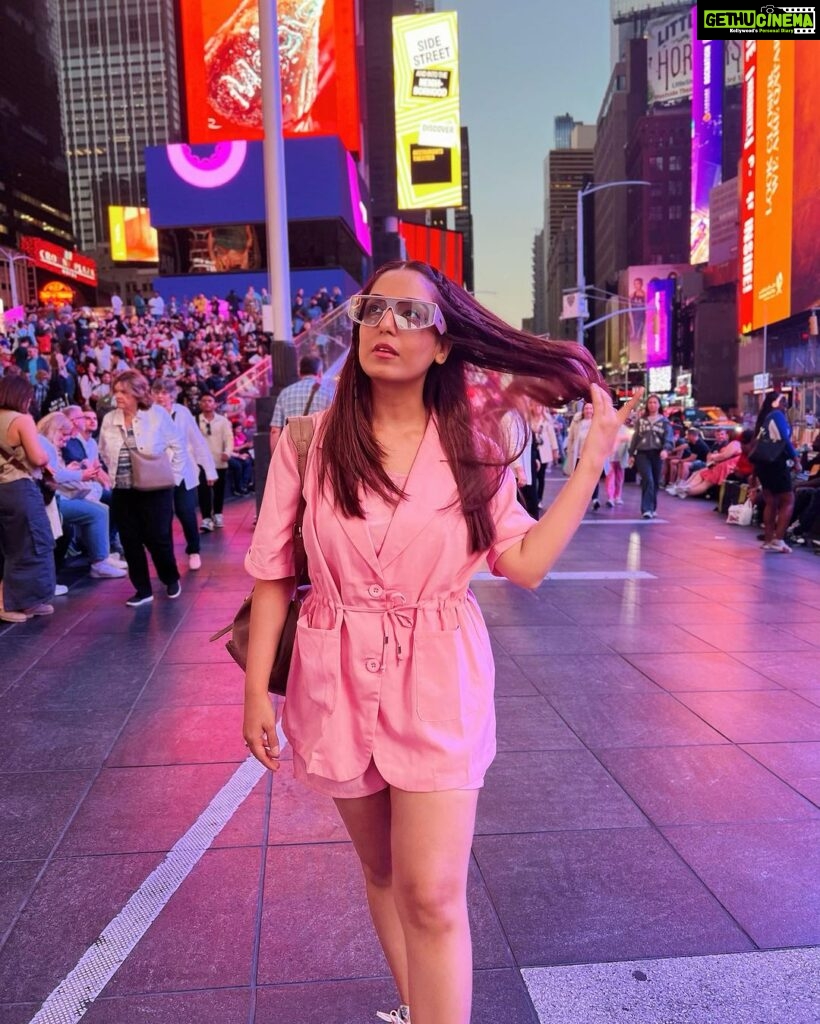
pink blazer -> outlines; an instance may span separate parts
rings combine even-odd
[[[404,489],[409,497],[398,504],[378,556],[366,520],[345,517],[318,488],[315,450],[321,443],[321,413],[315,416],[317,430],[308,459],[305,487],[307,506],[303,531],[313,586],[299,621],[283,722],[288,738],[305,763],[307,771],[338,782],[361,776],[372,758],[389,784],[412,791],[431,791],[479,785],[495,753],[494,668],[487,628],[468,582],[486,557],[491,570],[500,555],[523,537],[535,523],[517,502],[514,478],[509,470],[491,506],[498,537],[489,552],[469,553],[467,526],[458,504],[448,507],[456,496],[456,484],[441,445],[435,421],[431,418]],[[287,431],[273,456],[259,518],[244,565],[251,576],[265,581],[294,575],[291,532],[298,501],[299,482],[295,449]]]

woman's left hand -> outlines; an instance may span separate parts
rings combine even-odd
[[[614,408],[609,393],[599,385],[591,385],[591,402],[593,406],[592,422],[583,449],[584,462],[593,461],[602,467],[606,459],[610,457],[619,431],[636,408],[643,395],[643,388],[638,388],[628,402],[619,411]]]

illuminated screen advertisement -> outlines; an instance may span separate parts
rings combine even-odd
[[[671,363],[672,302],[674,298],[677,281],[689,267],[681,264],[644,265],[631,266],[621,273],[619,287],[622,309],[628,311],[616,319],[621,322],[621,358],[631,363],[655,366]]]
[[[691,148],[690,262],[694,265],[706,263],[709,257],[709,198],[711,189],[722,182],[722,117],[724,45],[723,41],[697,39],[693,30],[692,47],[692,109]],[[697,7],[692,12],[693,25],[697,24]]]
[[[184,75],[189,142],[196,144],[263,138],[261,61],[259,42],[258,0],[185,0],[179,5],[184,63]],[[277,0],[284,135],[339,135],[348,151],[360,150],[354,14],[355,0]]]
[[[646,290],[646,366],[651,369],[671,364],[672,305],[677,281],[674,277],[661,279],[654,278],[649,281]]]
[[[739,314],[739,330],[744,334],[781,320],[811,304],[805,297],[817,291],[816,250],[820,213],[816,189],[816,167],[806,168],[808,157],[803,144],[814,147],[811,102],[802,97],[799,106],[795,102],[796,67],[800,64],[800,76],[811,96],[815,94],[808,64],[813,46],[801,51],[796,42],[787,40],[744,41],[743,134],[740,170],[741,179]],[[794,173],[795,137],[800,138],[800,172]],[[799,113],[801,135],[796,134],[795,115]],[[801,209],[793,208],[793,190]]]
[[[265,264],[265,229],[263,224],[227,224],[186,228],[160,229],[160,270],[166,275],[229,273],[237,271],[262,270]]]
[[[155,263],[158,259],[157,231],[150,224],[150,212],[147,208],[137,207],[109,206],[108,210],[109,220],[111,257],[114,262],[140,262]]]
[[[398,209],[413,209],[457,207],[462,205],[457,22],[456,11],[393,17],[393,47],[398,199]]]
[[[675,104],[691,98],[693,75],[693,39],[697,39],[696,26],[688,13],[678,13],[651,20],[647,25],[646,31],[647,47],[647,72],[648,102],[650,106]],[[741,85],[742,77],[742,41],[738,39],[724,41],[724,83],[728,87]]]
[[[96,286],[98,280],[96,262],[90,258],[33,236],[21,236],[19,242],[21,251],[27,254],[38,267],[51,271],[60,276],[89,285]]]

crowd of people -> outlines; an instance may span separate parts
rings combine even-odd
[[[128,307],[116,292],[105,310],[63,308],[31,309],[0,342],[0,483],[16,485],[0,493],[18,508],[20,522],[2,533],[0,616],[8,622],[53,612],[52,598],[68,589],[51,578],[56,570],[86,561],[92,579],[130,578],[136,593],[126,602],[135,608],[154,599],[147,566],[149,555],[170,600],[179,595],[181,584],[173,550],[172,522],[175,515],[182,529],[189,571],[202,568],[201,537],[223,527],[226,496],[244,497],[255,489],[253,440],[256,424],[243,399],[257,394],[247,385],[226,402],[232,384],[268,354],[268,337],[263,329],[263,307],[271,301],[266,291],[249,287],[242,297],[232,288],[224,298],[201,294],[178,301],[155,293],[147,302],[137,294]],[[322,288],[308,299],[300,288],[291,301],[296,334],[344,301],[340,288]],[[43,514],[35,517],[49,528],[39,539],[25,531],[33,493],[24,480],[36,487]],[[164,486],[140,484],[139,472],[151,460],[168,463]],[[37,572],[31,570],[32,544],[40,549]],[[29,581],[19,590],[21,572]],[[327,403],[317,398],[315,412]],[[27,500],[16,501],[22,489]]]

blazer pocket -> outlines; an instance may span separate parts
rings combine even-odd
[[[341,629],[322,630],[309,627],[304,616],[297,621],[296,644],[300,670],[297,685],[308,697],[324,711],[329,714],[335,710],[341,667]]]
[[[427,633],[415,632],[413,653],[415,676],[415,698],[417,714],[425,722],[443,722],[457,720],[461,718],[461,684],[464,667],[461,630],[457,629]]]

